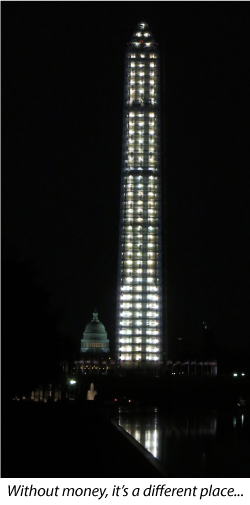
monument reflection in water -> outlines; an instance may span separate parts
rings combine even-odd
[[[119,425],[151,453],[164,464],[166,463],[167,439],[172,437],[181,439],[184,437],[188,438],[192,437],[215,436],[217,429],[217,419],[214,413],[209,414],[191,415],[182,415],[165,417],[159,417],[156,409],[150,415],[131,415],[121,407],[119,410],[119,416],[118,421]]]
[[[247,411],[240,409],[236,412],[194,411],[171,412],[167,414],[159,414],[156,409],[147,413],[127,410],[121,407],[117,419],[119,424],[162,463],[169,477],[219,477],[224,478],[249,477],[250,469],[250,419]]]

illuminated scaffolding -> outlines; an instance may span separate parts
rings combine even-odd
[[[121,187],[120,236],[118,276],[118,291],[116,357],[122,366],[139,366],[154,365],[162,359],[162,321],[161,228],[160,132],[160,62],[158,49],[147,23],[139,23],[126,52],[125,63],[125,79]]]

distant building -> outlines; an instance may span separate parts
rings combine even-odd
[[[81,353],[110,353],[109,346],[109,341],[107,338],[107,333],[103,324],[98,320],[98,314],[95,309],[93,314],[93,318],[91,322],[87,324],[86,328],[83,334],[83,338],[81,340]]]

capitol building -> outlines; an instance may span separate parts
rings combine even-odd
[[[90,323],[88,323],[84,332],[83,337],[81,341],[81,353],[85,353],[89,352],[94,353],[101,353],[99,352],[110,353],[109,346],[109,341],[107,338],[107,333],[103,324],[99,321],[96,309],[93,314],[93,318]]]

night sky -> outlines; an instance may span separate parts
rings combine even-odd
[[[3,2],[2,9],[2,253],[4,261],[14,255],[21,261],[29,261],[39,270],[39,284],[50,292],[51,307],[61,310],[59,330],[62,335],[69,335],[78,349],[83,331],[95,306],[112,342],[115,334],[117,266],[118,258],[121,147],[122,133],[124,60],[126,47],[139,21],[147,21],[162,52],[162,68],[164,75],[162,93],[165,97],[163,141],[163,245],[165,310],[170,348],[178,338],[183,338],[195,347],[202,335],[202,322],[207,320],[221,348],[249,350],[249,295],[250,281],[249,254],[249,41],[249,13],[245,2]],[[20,322],[20,331],[25,331],[25,320]]]

